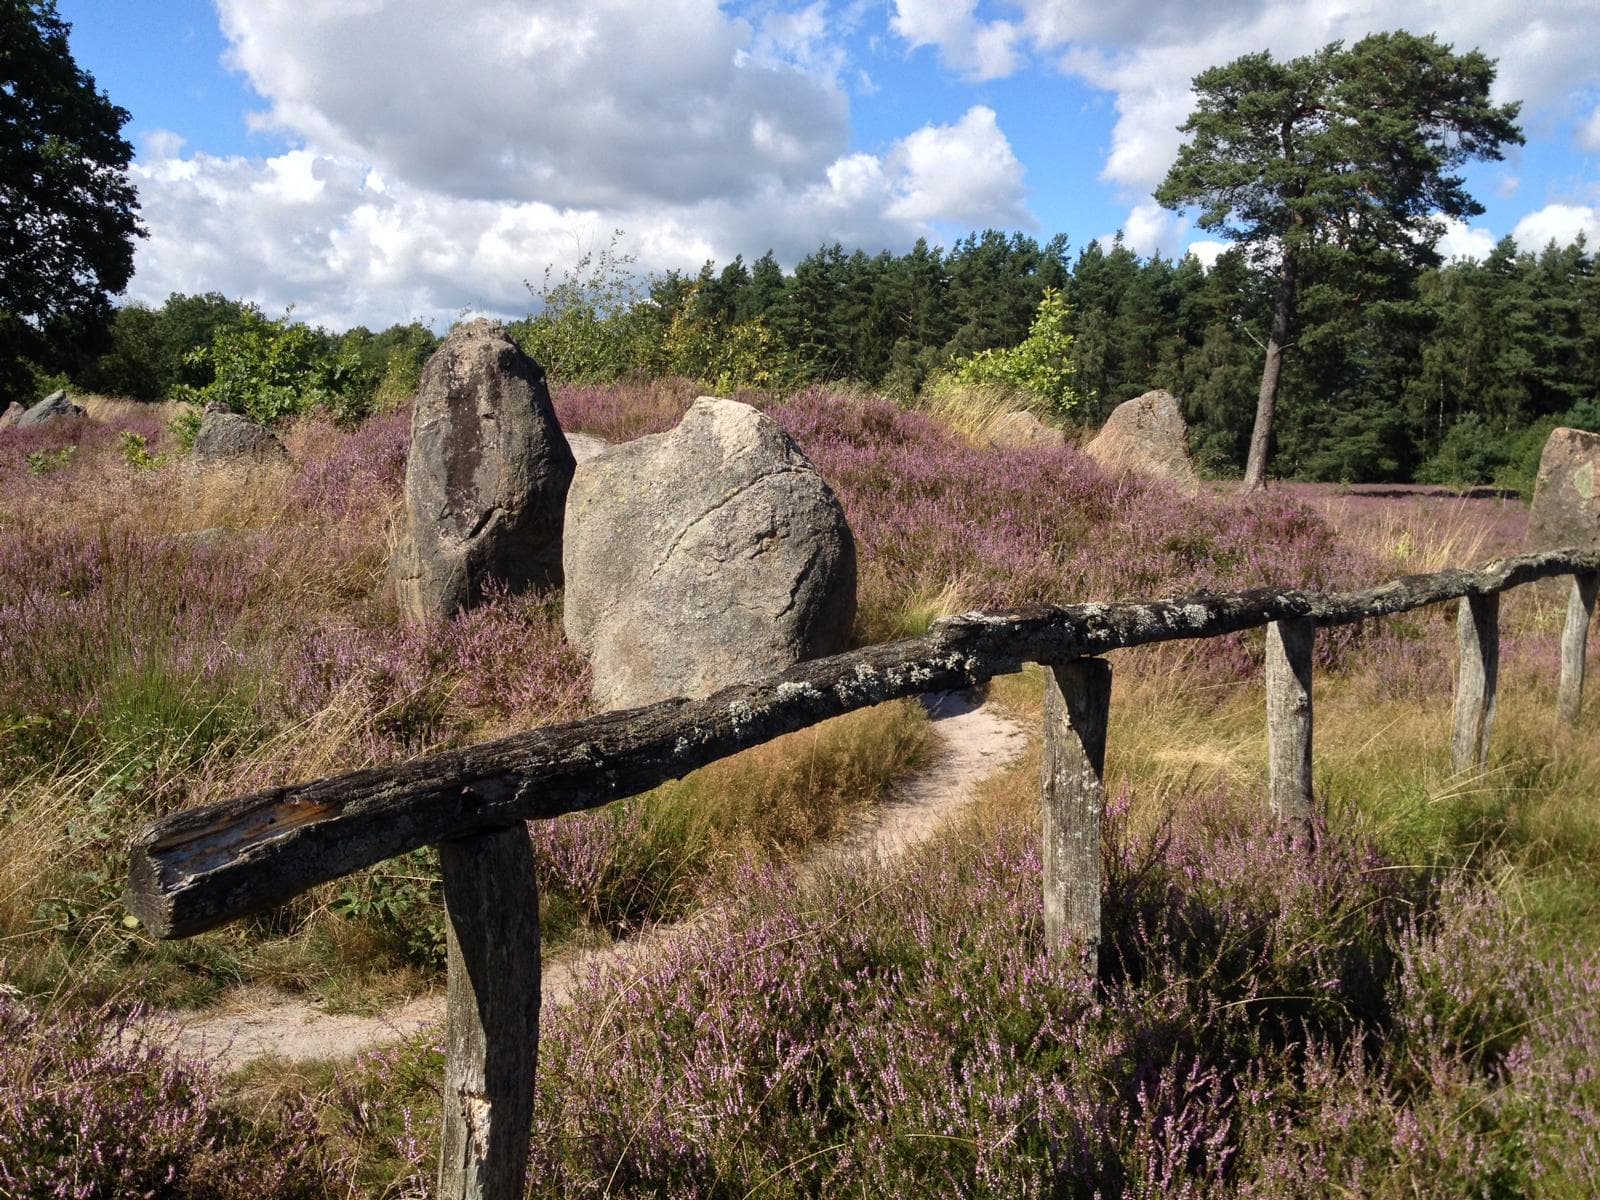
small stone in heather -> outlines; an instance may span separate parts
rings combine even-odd
[[[556,586],[561,582],[562,514],[575,463],[552,406],[542,367],[522,352],[498,324],[480,319],[455,328],[425,366],[419,386],[407,463],[405,521],[390,572],[402,614],[414,621],[443,620],[480,602],[485,584],[494,579],[514,591]]]
[[[1086,453],[1115,475],[1133,471],[1167,480],[1190,492],[1198,491],[1199,481],[1187,448],[1187,429],[1178,400],[1168,391],[1156,389],[1121,404],[1112,413],[1097,436],[1084,447]]]
[[[1600,550],[1600,478],[1600,434],[1562,427],[1552,430],[1542,452],[1530,516],[1529,547],[1536,550],[1561,549]]]
[[[732,683],[765,678],[803,660],[841,651],[847,646],[855,609],[855,547],[839,501],[812,465],[778,424],[745,403],[701,396],[674,430],[613,446],[577,469],[568,501],[565,531],[565,626],[568,637],[592,659],[595,700],[605,709],[637,706],[677,696],[704,696]]]
[[[15,422],[15,428],[27,428],[36,427],[56,420],[85,417],[85,409],[72,401],[66,391],[59,390],[52,393],[24,412]]]
[[[207,409],[195,439],[190,458],[192,466],[203,468],[237,465],[263,465],[269,463],[287,463],[288,456],[281,442],[269,429],[233,412],[220,409]]]
[[[19,422],[26,410],[20,403],[12,401],[0,415],[0,431],[11,428]]]
[[[988,435],[989,444],[996,448],[1057,448],[1066,444],[1066,436],[1062,431],[1043,422],[1031,412],[1020,410],[1007,413],[995,422]]]

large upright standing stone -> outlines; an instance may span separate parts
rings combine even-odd
[[[1084,447],[1086,453],[1114,473],[1134,471],[1165,479],[1188,491],[1198,491],[1199,483],[1187,446],[1187,429],[1178,400],[1168,391],[1156,389],[1121,404],[1112,413],[1097,436]]]
[[[843,512],[831,489],[777,424],[744,403],[701,396],[674,430],[612,447],[578,468],[568,500],[565,535],[565,632],[592,660],[595,699],[606,708],[631,707],[681,695],[700,697],[731,683],[762,678],[804,660],[845,649],[855,609],[855,549]]]
[[[1532,549],[1600,549],[1600,500],[1600,435],[1564,427],[1553,429],[1542,452],[1530,517],[1529,544]]]
[[[424,368],[414,413],[405,489],[405,521],[391,571],[401,612],[411,620],[441,620],[480,601],[485,582],[495,578],[515,590],[560,584],[563,509],[575,462],[555,416],[542,368],[517,347],[498,324],[479,319],[454,329]]]

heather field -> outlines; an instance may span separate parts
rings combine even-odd
[[[1036,752],[992,779],[961,820],[896,864],[798,872],[793,865],[928,758],[933,737],[920,706],[896,703],[795,735],[628,802],[534,828],[551,955],[596,947],[696,913],[712,913],[643,962],[596,959],[571,1001],[545,1013],[531,1183],[536,1196],[821,1197],[1588,1197],[1600,1192],[1600,796],[1593,709],[1574,734],[1555,726],[1556,647],[1565,592],[1527,588],[1505,598],[1500,705],[1490,770],[1464,778],[1447,766],[1455,615],[1440,608],[1320,639],[1316,782],[1325,825],[1315,853],[1277,836],[1265,818],[1260,633],[1118,653],[1108,755],[1105,940],[1093,980],[1043,950]],[[0,1072],[0,1196],[407,1197],[431,1193],[441,1051],[436,1029],[344,1062],[256,1064],[231,1077],[177,1057],[138,1024],[143,1009],[212,1005],[245,984],[314,997],[330,1009],[379,1009],[441,985],[442,918],[432,854],[423,851],[187,943],[155,943],[122,915],[121,844],[140,822],[175,808],[586,715],[586,667],[561,636],[559,597],[502,596],[440,628],[405,628],[381,593],[403,479],[408,416],[402,409],[347,430],[305,419],[285,431],[294,466],[224,479],[189,472],[158,407],[100,400],[87,423],[0,436]],[[1267,585],[1340,589],[1519,550],[1526,516],[1520,500],[1287,486],[1252,499],[1108,477],[1075,449],[993,451],[934,416],[842,391],[815,389],[757,403],[789,430],[840,495],[859,545],[859,643],[918,633],[943,614],[1036,601],[1106,600]],[[618,441],[672,426],[695,392],[665,383],[558,392],[563,426]],[[1037,729],[1041,681],[1027,673],[994,683],[990,699]]]

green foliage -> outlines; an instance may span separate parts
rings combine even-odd
[[[729,325],[720,324],[715,314],[705,315],[699,284],[685,290],[660,338],[659,364],[668,373],[700,381],[721,395],[745,389],[775,392],[796,382],[799,373],[766,320],[761,316]]]
[[[540,313],[508,327],[517,344],[544,367],[552,379],[568,383],[613,382],[642,369],[650,358],[651,319],[641,302],[645,297],[632,272],[637,256],[617,251],[622,232],[617,229],[604,249],[586,252],[559,282],[551,283],[552,267],[547,266],[539,289],[525,281],[528,290],[541,305]]]
[[[185,454],[191,452],[204,419],[204,411],[198,404],[183,404],[169,423],[168,430],[173,437],[180,451]]]
[[[1358,301],[1371,295],[1347,278],[1374,270],[1403,278],[1439,261],[1433,249],[1447,218],[1466,218],[1484,210],[1466,191],[1459,169],[1472,159],[1500,159],[1500,146],[1524,140],[1515,122],[1519,105],[1492,105],[1493,62],[1477,51],[1457,56],[1433,37],[1397,32],[1370,35],[1347,49],[1336,41],[1316,53],[1281,63],[1262,51],[1200,73],[1193,82],[1197,107],[1182,128],[1190,136],[1155,195],[1168,208],[1198,207],[1197,224],[1248,248],[1258,262],[1272,265],[1277,282],[1262,386],[1268,401],[1258,416],[1262,451],[1270,442],[1279,379],[1275,372],[1279,353],[1291,346],[1297,308],[1312,273]],[[1254,453],[1246,471],[1247,487],[1263,483],[1267,456]]]
[[[359,423],[369,412],[375,382],[357,354],[342,350],[324,333],[285,318],[270,320],[251,312],[237,325],[218,329],[209,347],[190,352],[188,363],[210,371],[211,381],[193,392],[201,404],[217,404],[268,426],[321,408],[343,427]]]
[[[425,969],[442,970],[445,964],[446,940],[442,886],[436,850],[425,847],[387,861],[345,881],[332,907],[337,915],[361,925],[395,948],[405,961]]]
[[[29,452],[23,456],[27,469],[31,475],[43,475],[62,468],[71,462],[76,452],[76,445],[69,445],[53,450],[42,450]]]
[[[16,393],[27,382],[29,360],[51,370],[70,366],[101,337],[110,314],[109,297],[123,291],[133,271],[133,238],[140,235],[137,195],[126,174],[133,148],[120,134],[131,114],[112,103],[71,57],[67,27],[52,0],[0,0],[0,197],[0,394]]]
[[[170,456],[166,454],[151,454],[148,447],[147,439],[142,435],[129,431],[122,431],[120,435],[120,445],[124,459],[131,468],[140,471],[159,469],[170,461]]]
[[[1046,288],[1027,338],[1013,348],[984,350],[955,364],[954,373],[960,383],[979,386],[1000,384],[1014,388],[1036,398],[1058,414],[1071,417],[1081,405],[1082,398],[1074,388],[1075,366],[1072,357],[1073,336],[1068,330],[1069,314],[1063,294],[1055,288]]]

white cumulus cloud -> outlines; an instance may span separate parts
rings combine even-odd
[[[1559,246],[1569,245],[1582,233],[1591,249],[1600,246],[1600,211],[1594,207],[1563,204],[1549,205],[1522,218],[1511,233],[1521,251],[1538,253],[1553,241]]]
[[[1498,240],[1491,232],[1481,227],[1469,226],[1465,221],[1458,219],[1447,219],[1443,222],[1444,231],[1436,244],[1436,251],[1446,260],[1459,258],[1482,260],[1492,251]]]
[[[1135,205],[1130,211],[1122,229],[1125,244],[1141,256],[1163,255],[1171,256],[1176,253],[1188,228],[1188,222],[1180,215],[1153,203]]]
[[[1215,240],[1204,239],[1190,242],[1186,248],[1186,252],[1194,255],[1204,268],[1209,270],[1223,253],[1230,248],[1230,243]]]
[[[528,311],[534,302],[522,282],[571,264],[619,228],[642,270],[683,269],[772,248],[788,264],[824,244],[900,249],[951,228],[1031,225],[1020,164],[992,109],[978,105],[950,124],[929,123],[874,154],[850,151],[848,97],[838,83],[847,61],[835,36],[860,15],[817,0],[806,6],[763,6],[748,20],[706,0],[455,0],[216,0],[231,59],[264,100],[254,125],[278,133],[289,148],[267,158],[230,157],[191,152],[173,135],[153,132],[141,143],[134,171],[150,236],[139,244],[131,298],[159,303],[172,291],[218,290],[328,325],[450,320],[465,308],[508,316]]]
[[[896,0],[890,27],[913,47],[935,46],[944,64],[973,81],[1006,77],[1017,69],[1022,61],[1018,51],[1023,32],[1012,22],[999,19],[980,20],[976,14],[979,0]]]
[[[1337,39],[1352,42],[1372,32],[1401,28],[1434,33],[1460,51],[1476,48],[1498,60],[1497,99],[1522,99],[1534,115],[1600,80],[1600,58],[1593,50],[1593,31],[1600,22],[1600,0],[1570,0],[1558,5],[1530,5],[1509,0],[1366,0],[1360,3],[1328,3],[1324,0],[1219,0],[1198,10],[1189,0],[1124,0],[1116,5],[1080,0],[1011,0],[1006,5],[939,4],[934,0],[897,0],[893,28],[912,45],[933,45],[954,68],[987,79],[1036,58],[1050,58],[1065,72],[1113,94],[1117,119],[1102,177],[1136,195],[1158,184],[1181,143],[1176,129],[1190,111],[1189,88],[1194,74],[1249,52],[1267,50],[1280,58],[1307,53]],[[990,31],[1004,37],[1008,53],[977,73],[964,60]],[[1600,127],[1584,134],[1600,142]]]
[[[841,154],[798,188],[771,179],[753,193],[668,205],[645,195],[624,203],[560,206],[539,201],[454,195],[379,171],[349,157],[301,148],[261,160],[186,153],[180,141],[163,135],[144,144],[133,171],[150,236],[139,244],[131,298],[158,303],[173,291],[215,290],[253,300],[274,314],[292,305],[299,318],[336,327],[359,323],[379,326],[410,319],[447,323],[465,309],[511,317],[535,305],[523,281],[538,282],[549,264],[560,270],[607,241],[613,228],[625,230],[624,246],[645,271],[694,270],[709,257],[723,261],[771,247],[789,264],[823,244],[906,249],[919,236],[939,241],[942,227],[1031,225],[1023,190],[1023,170],[991,110],[978,106],[951,125],[927,125],[895,143],[883,155]]]

